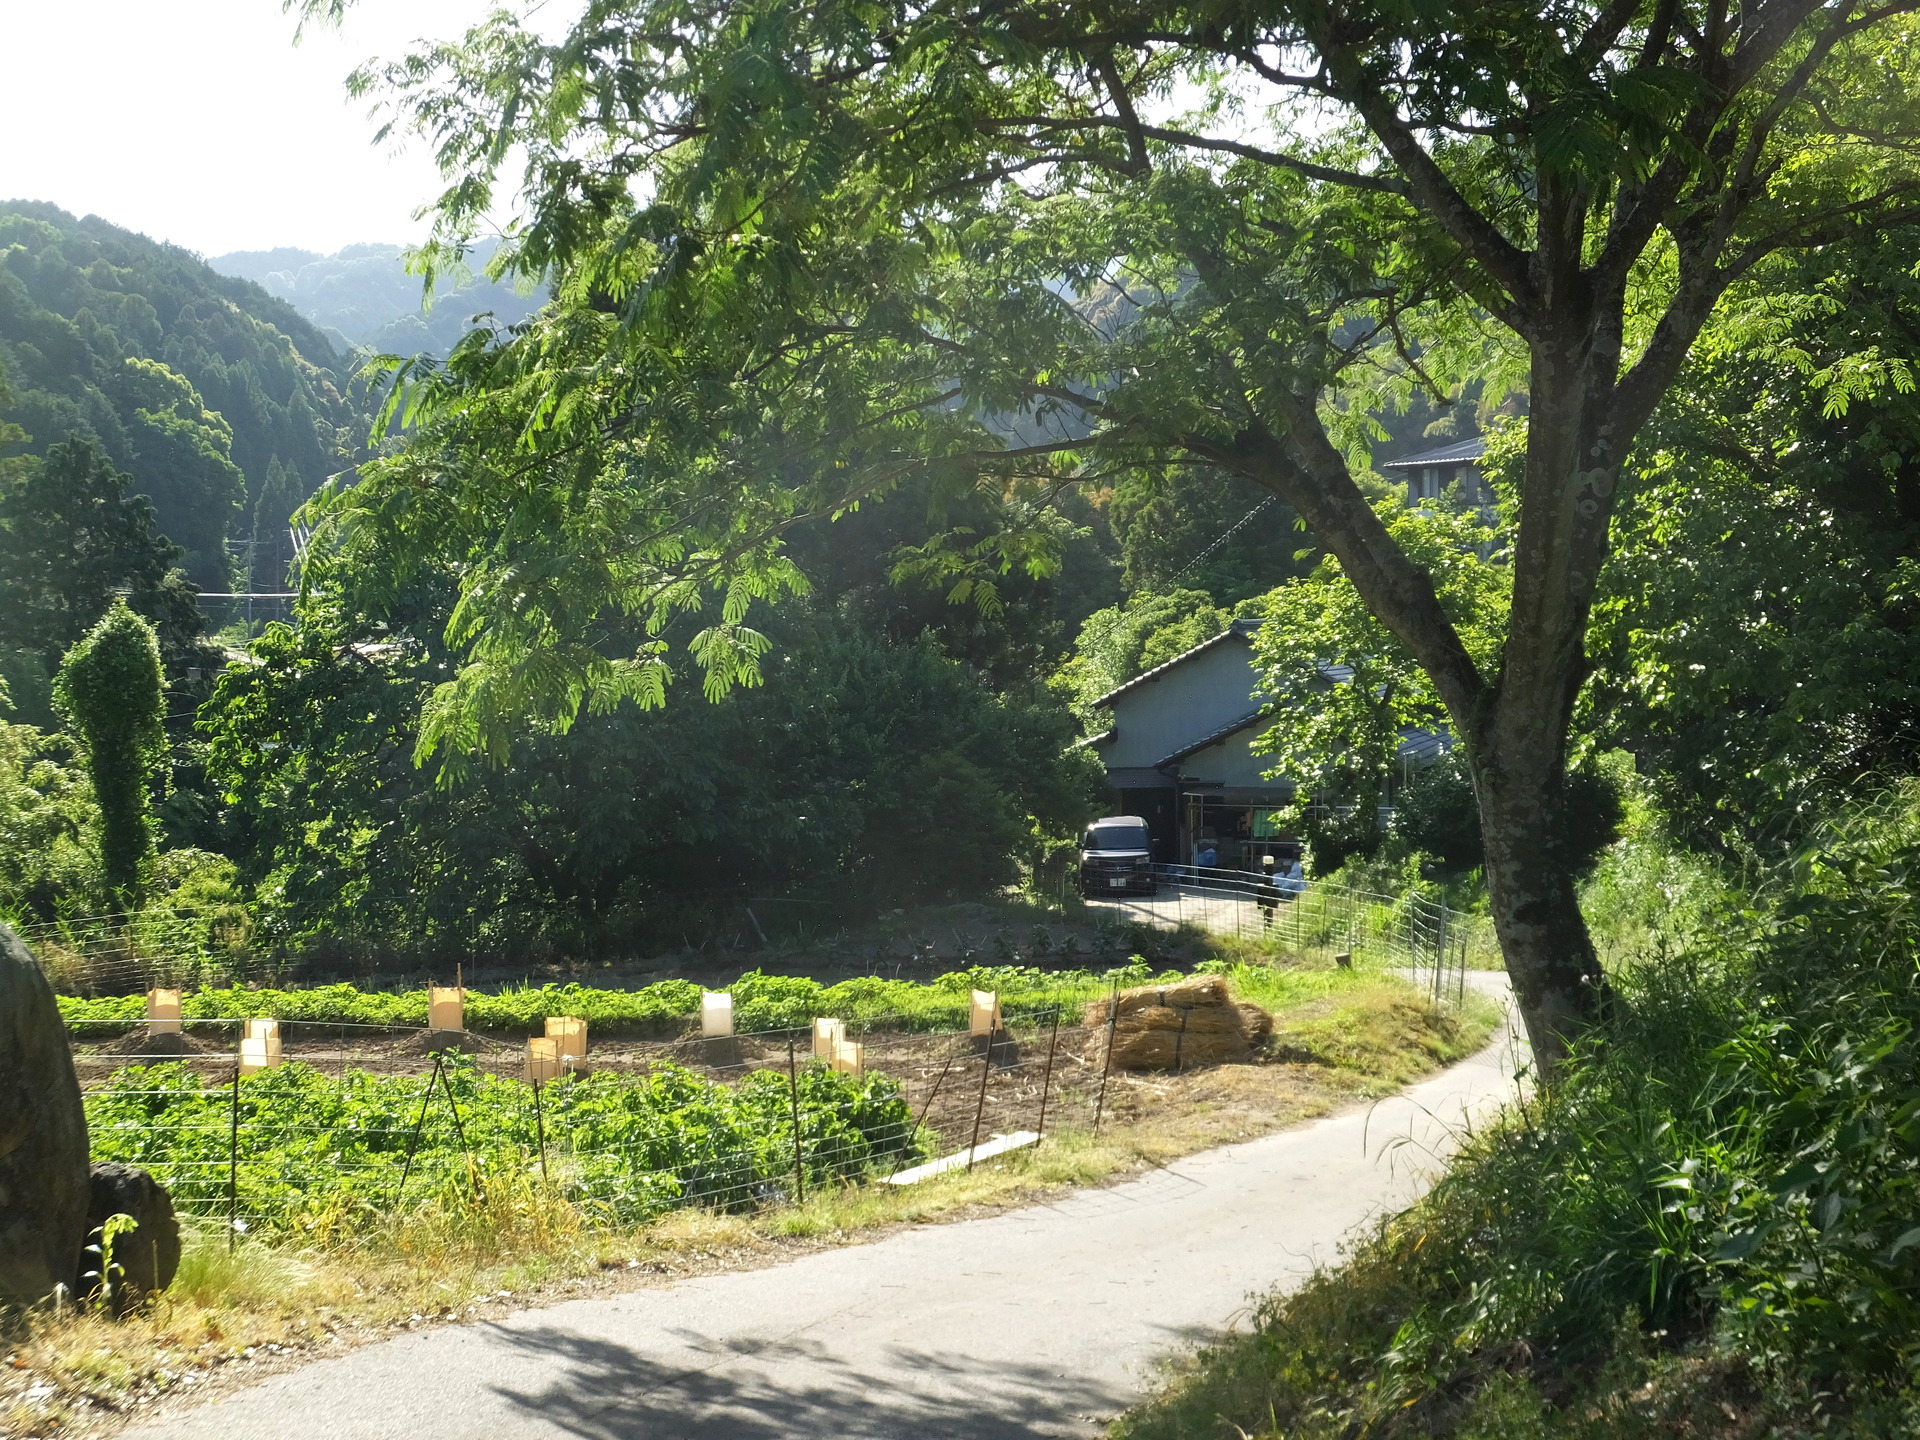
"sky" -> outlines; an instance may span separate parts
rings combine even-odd
[[[310,32],[296,49],[293,22],[276,0],[0,0],[0,54],[6,57],[6,81],[0,88],[0,199],[44,200],[210,256],[237,250],[293,246],[325,253],[362,240],[411,244],[426,232],[411,214],[438,191],[436,171],[420,147],[394,155],[375,145],[366,102],[347,100],[343,80],[358,63],[373,56],[396,56],[413,37],[449,38],[493,8],[497,0],[358,0],[340,31]]]

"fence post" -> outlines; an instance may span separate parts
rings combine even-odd
[[[967,1170],[970,1174],[975,1161],[992,1063],[993,1032],[989,1031],[985,1038],[986,1043],[983,1048],[983,1065],[982,1082],[977,1103],[972,1139],[969,1149]]]
[[[541,1081],[535,1080],[532,1086],[536,1116],[538,1151],[543,1184],[549,1181],[546,1153],[543,1112],[541,1097]]]
[[[411,1134],[408,1150],[403,1166],[403,1173],[396,1191],[394,1203],[396,1210],[404,1194],[404,1189],[410,1175],[411,1164],[416,1152],[419,1139],[435,1084],[439,1077],[441,1068],[441,1056],[437,1051],[434,1056],[434,1066],[422,1096],[421,1107]]]
[[[1097,1136],[1104,1110],[1104,1100],[1111,1070],[1114,1039],[1117,1022],[1117,994],[1118,986],[1117,979],[1113,984],[1110,1005],[1108,1032],[1101,1083],[1097,1101],[1092,1133]]]
[[[240,1071],[237,1059],[231,1090],[230,1125],[230,1145],[228,1191],[229,1210],[228,1247],[230,1255],[234,1251],[237,1233],[237,1141],[239,1121],[239,1093]]]
[[[790,1083],[794,1140],[794,1158],[796,1189],[796,1203],[804,1203],[805,1193],[801,1141],[801,1114],[797,1080],[797,1068],[795,1056],[795,1039],[790,1035],[788,1046],[788,1063]]]
[[[1063,1006],[1056,1001],[1046,1066],[1043,1079],[1043,1087],[1037,1125],[1037,1135],[1043,1138],[1051,1075],[1054,1061],[1061,1015]]]
[[[922,1127],[933,1103],[951,1067],[955,1052],[955,1046],[950,1043],[942,1070],[922,1107],[909,1141],[910,1145]]]

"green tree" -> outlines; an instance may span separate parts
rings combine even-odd
[[[307,497],[297,470],[282,465],[276,455],[270,463],[266,479],[255,503],[252,521],[251,569],[248,579],[248,589],[259,592],[280,591],[288,582],[294,554],[290,530],[291,517]]]
[[[200,395],[186,379],[160,361],[129,358],[112,389],[129,413],[126,427],[140,487],[169,518],[170,533],[183,546],[183,568],[202,589],[230,589],[233,577],[224,545],[233,520],[247,496],[244,477],[231,458],[232,430],[223,417],[207,409]]]
[[[0,663],[15,677],[16,704],[34,723],[50,722],[51,677],[62,656],[108,611],[116,594],[127,594],[131,607],[154,622],[169,673],[214,663],[200,640],[204,624],[192,586],[177,567],[182,551],[153,530],[154,509],[145,496],[131,493],[132,477],[116,469],[90,442],[74,440],[52,446],[44,457],[22,457],[0,481],[0,655],[10,656]]]
[[[1215,605],[1206,591],[1187,589],[1164,593],[1133,594],[1124,604],[1097,611],[1083,623],[1072,654],[1060,668],[1056,678],[1086,725],[1098,724],[1095,701],[1131,679],[1220,634],[1232,620],[1233,614]]]
[[[13,393],[0,400],[0,419],[26,432],[0,439],[0,451],[22,446],[39,455],[71,438],[92,442],[155,503],[158,529],[182,545],[197,589],[228,589],[225,542],[234,529],[245,535],[250,514],[243,509],[263,488],[273,459],[298,471],[303,496],[353,457],[342,453],[341,435],[365,428],[367,409],[344,364],[320,333],[289,306],[246,281],[215,274],[196,256],[89,217],[82,220],[47,204],[0,200],[0,363],[9,373]],[[130,365],[161,366],[187,389]],[[235,486],[235,468],[244,474],[244,497]]]
[[[150,792],[166,752],[164,691],[158,644],[152,625],[118,601],[62,661],[55,685],[56,701],[81,744],[101,820],[100,856],[104,882],[124,906],[137,903],[154,850]]]
[[[183,552],[153,530],[154,510],[146,496],[130,493],[132,477],[115,469],[96,447],[76,439],[53,446],[43,460],[28,459],[0,491],[0,634],[7,643],[58,658],[106,613],[116,593],[129,593],[139,603],[159,594]]]
[[[337,622],[311,607],[301,628],[270,626],[249,663],[229,668],[205,714],[213,773],[226,794],[226,843],[290,937],[353,936],[393,947],[544,942],[572,953],[681,943],[681,930],[758,896],[796,897],[821,917],[1002,886],[1084,821],[1091,794],[1088,756],[1070,752],[1071,717],[1043,698],[995,694],[929,639],[896,645],[871,632],[864,617],[798,606],[768,626],[782,643],[762,686],[729,694],[692,715],[623,709],[585,718],[564,736],[529,734],[515,742],[508,765],[437,779],[411,762],[421,698],[445,670],[434,638],[348,644]]]
[[[1911,772],[1920,719],[1920,388],[1920,232],[1906,226],[1877,232],[1762,271],[1717,319],[1648,431],[1618,517],[1617,555],[1602,583],[1588,645],[1598,671],[1585,696],[1582,726],[1633,752],[1680,837],[1734,858],[1768,863],[1807,842],[1828,814],[1832,796]]]
[[[449,265],[494,209],[504,157],[519,156],[525,215],[491,268],[553,280],[557,302],[502,346],[478,340],[398,376],[394,403],[422,426],[406,454],[330,497],[335,542],[395,564],[452,546],[463,586],[452,634],[463,665],[430,704],[423,740],[505,757],[513,727],[665,693],[665,654],[647,646],[616,660],[580,647],[591,617],[610,607],[666,628],[677,613],[719,602],[692,649],[715,689],[755,675],[764,644],[741,627],[748,601],[801,585],[777,539],[796,516],[879,494],[917,467],[1037,497],[1123,469],[1204,463],[1283,498],[1430,679],[1474,766],[1491,907],[1537,1056],[1550,1069],[1607,993],[1569,872],[1550,843],[1585,659],[1583,642],[1627,454],[1725,291],[1769,257],[1910,213],[1914,4],[1810,0],[1278,5],[1255,12],[1112,4],[890,7],[763,0],[701,8],[604,0],[553,44],[498,16],[460,42],[359,77],[431,143],[448,173],[430,265]],[[1470,375],[1525,385],[1530,419],[1516,500],[1511,610],[1497,656],[1477,656],[1361,488],[1350,457],[1380,406],[1424,386],[1452,395]],[[977,567],[1047,564],[1048,549],[1012,532]],[[347,0],[305,0],[307,16],[338,15]]]

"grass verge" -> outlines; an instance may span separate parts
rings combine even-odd
[[[684,1209],[630,1230],[596,1229],[532,1173],[488,1184],[483,1199],[461,1206],[425,1204],[342,1243],[301,1247],[244,1240],[229,1254],[224,1235],[194,1233],[173,1289],[138,1314],[118,1321],[75,1310],[22,1317],[0,1341],[0,1432],[21,1436],[99,1433],[157,1396],[202,1393],[397,1331],[686,1276],[776,1262],[810,1250],[869,1238],[896,1225],[954,1220],[1104,1182],[1208,1148],[1250,1138],[1392,1090],[1414,1076],[1479,1049],[1498,1018],[1484,1003],[1459,1014],[1438,1012],[1393,978],[1334,971],[1256,974],[1235,969],[1237,988],[1276,1011],[1278,1059],[1157,1076],[1114,1075],[1103,1131],[1054,1130],[1041,1146],[909,1188],[848,1184],[812,1191],[805,1202],[736,1216]]]
[[[1564,1077],[1464,1148],[1433,1192],[1354,1247],[1345,1264],[1259,1306],[1250,1326],[1180,1365],[1162,1392],[1116,1425],[1122,1440],[1470,1440],[1627,1440],[1650,1435],[1735,1440],[1920,1434],[1920,915],[1912,902],[1920,864],[1920,786],[1911,785],[1845,818],[1756,893],[1708,895],[1690,867],[1628,856],[1600,898],[1645,938],[1614,965],[1615,1002]]]

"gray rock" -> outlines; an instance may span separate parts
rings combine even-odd
[[[89,1200],[88,1133],[68,1040],[51,989],[26,946],[10,928],[0,923],[0,1304],[27,1304],[43,1299],[58,1285],[74,1286],[86,1231]]]
[[[115,1314],[124,1313],[152,1294],[165,1290],[176,1272],[181,1254],[180,1231],[173,1207],[165,1189],[144,1169],[116,1161],[93,1164],[90,1176],[91,1200],[87,1219],[89,1248],[83,1257],[81,1290],[89,1295],[100,1292],[101,1232],[110,1216],[125,1215],[136,1221],[135,1229],[119,1232],[111,1245],[111,1264],[119,1268],[106,1288],[108,1301]]]

